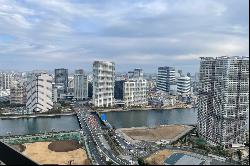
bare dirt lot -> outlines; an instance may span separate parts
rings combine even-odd
[[[23,153],[23,154],[27,156],[38,163],[39,164],[50,164],[69,165],[70,163],[73,165],[87,165],[91,164],[84,149],[82,149],[80,145],[77,142],[73,141],[57,141],[53,142],[44,142],[28,143],[23,145],[26,147]]]
[[[59,152],[67,152],[76,150],[82,147],[82,146],[75,141],[55,141],[53,142],[48,145],[48,149],[52,151]]]
[[[169,140],[169,141],[190,130],[192,127],[184,125],[168,125],[164,126],[160,126],[155,128],[127,128],[121,129],[123,133],[135,140],[155,141],[165,140]]]
[[[172,154],[177,153],[190,154],[190,152],[186,151],[178,150],[174,150],[164,149],[166,150],[161,150],[156,152],[147,158],[145,159],[146,163],[148,163],[150,165],[164,165],[165,160],[171,156]]]
[[[166,158],[173,154],[173,152],[169,150],[161,150],[163,151],[159,151],[155,153],[149,157],[145,160],[146,162],[147,163],[151,165],[163,165]]]

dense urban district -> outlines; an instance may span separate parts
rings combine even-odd
[[[200,71],[194,74],[186,73],[171,66],[158,67],[158,74],[146,74],[139,67],[126,73],[116,73],[116,67],[114,62],[102,61],[93,61],[93,70],[89,73],[80,68],[73,73],[64,68],[56,69],[52,74],[48,71],[36,71],[28,72],[0,71],[0,116],[1,120],[11,119],[59,116],[76,116],[80,129],[75,131],[49,131],[42,133],[23,135],[18,135],[9,132],[7,136],[0,136],[0,141],[15,149],[19,153],[27,157],[39,164],[55,164],[76,165],[80,164],[107,165],[175,165],[183,164],[194,165],[240,165],[249,164],[249,133],[248,129],[249,109],[249,57],[229,57],[225,56],[216,58],[206,57],[200,57]],[[168,110],[181,108],[192,108],[198,111],[197,123],[192,125],[182,124],[169,124],[152,127],[147,126],[128,128],[115,128],[107,119],[105,112],[115,112],[138,110]],[[0,165],[5,163],[0,161]]]

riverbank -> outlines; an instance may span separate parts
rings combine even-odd
[[[120,108],[104,109],[105,108],[99,109],[94,110],[98,112],[104,112],[102,113],[109,112],[127,112],[132,110],[135,111],[145,111],[149,110],[147,111],[154,110],[169,110],[178,109],[195,108],[191,105],[186,105],[188,106],[176,106],[168,107],[156,108],[152,107],[136,108],[125,108],[127,109]]]
[[[65,116],[69,116],[76,115],[76,113],[74,112],[71,112],[69,113],[52,114],[35,114],[19,115],[10,115],[0,116],[0,119],[4,120],[5,119],[14,119],[27,118],[31,118],[46,117],[50,117]]]

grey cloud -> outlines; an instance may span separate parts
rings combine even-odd
[[[198,69],[199,56],[238,55],[244,55],[249,53],[249,43],[248,32],[249,28],[248,15],[248,2],[244,0],[223,0],[219,1],[211,0],[204,1],[196,0],[156,0],[152,1],[146,0],[141,0],[135,1],[129,0],[123,1],[111,0],[95,1],[91,0],[81,1],[51,0],[47,1],[25,0],[23,4],[19,1],[6,1],[0,0],[7,7],[0,9],[0,34],[8,34],[16,36],[16,40],[8,43],[0,41],[0,68],[10,66],[22,69],[32,69],[37,66],[53,69],[57,66],[64,66],[73,69],[81,66],[90,70],[93,60],[102,59],[116,61],[118,71],[125,71],[136,66],[144,68],[148,72],[156,72],[157,66],[164,65],[173,65],[187,70],[193,72]],[[16,62],[20,62],[17,66],[10,65]]]

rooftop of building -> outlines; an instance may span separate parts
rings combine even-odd
[[[191,78],[187,76],[181,76],[176,79],[181,79],[190,80]]]
[[[85,74],[84,70],[82,69],[77,69],[76,71],[75,69],[75,74]]]
[[[69,69],[63,68],[56,68],[55,71],[58,70],[62,70],[67,71]]]
[[[242,60],[249,60],[249,57],[245,56],[221,56],[219,57],[200,57],[202,61],[203,60],[211,60],[222,59],[226,59],[235,60],[233,59]]]
[[[115,63],[111,61],[107,61],[101,60],[103,61],[94,61],[93,65],[94,64],[98,63],[107,64],[115,64]]]
[[[158,69],[168,69],[175,70],[175,68],[173,67],[168,66],[164,66],[162,67],[158,67]]]
[[[48,73],[48,71],[44,70],[34,70],[30,73],[33,74],[39,73],[37,74],[44,73]]]
[[[204,165],[202,164],[206,161],[186,154],[180,153],[175,153],[170,156],[170,157],[165,160],[164,164],[169,165]]]

